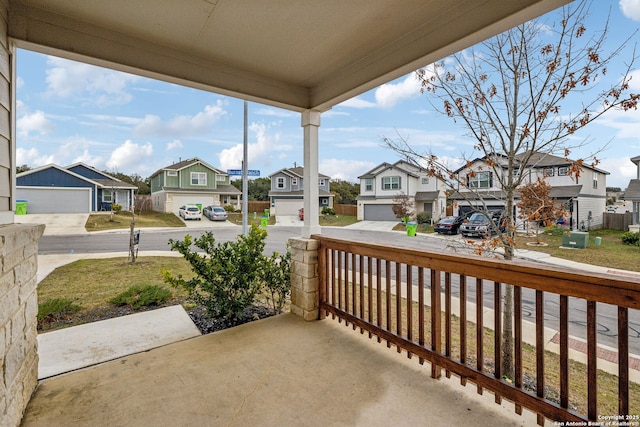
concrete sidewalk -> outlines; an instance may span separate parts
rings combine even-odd
[[[91,323],[44,333],[38,335],[38,352],[39,356],[38,379],[43,379],[148,350],[201,335],[199,331],[181,305],[176,305],[159,309]]]
[[[310,426],[471,425],[511,426],[518,425],[535,425],[535,416],[526,410],[523,416],[516,415],[511,404],[496,405],[492,393],[477,394],[475,386],[461,387],[458,378],[432,380],[428,362],[423,366],[392,349],[335,321],[306,322],[289,313],[125,357],[76,372],[41,381],[26,410],[22,426],[90,425],[95,426],[275,426],[298,425]]]

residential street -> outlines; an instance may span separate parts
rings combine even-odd
[[[457,242],[458,236],[420,235],[414,238],[407,236],[403,233],[387,231],[371,231],[359,229],[323,227],[322,235],[357,241],[435,251],[454,251],[458,254],[465,250]],[[39,255],[122,252],[128,251],[129,234],[125,231],[88,234],[43,236],[40,241]],[[182,239],[187,233],[196,236],[205,231],[213,231],[217,241],[234,240],[242,228],[238,227],[228,227],[202,228],[190,227],[189,229],[171,230],[141,230],[140,245],[139,251],[170,251],[168,239]],[[617,348],[617,308],[598,303],[598,344]],[[300,227],[273,226],[268,228],[267,244],[265,250],[268,255],[275,251],[281,252],[285,250],[287,240],[300,235]],[[572,298],[570,304],[570,334],[586,340],[586,308],[584,302]],[[629,311],[629,347],[631,353],[640,355],[640,313],[634,309]],[[557,297],[548,294],[545,299],[545,326],[553,329],[558,330],[559,311]],[[523,316],[525,320],[535,321],[534,291],[523,290]],[[485,305],[493,309],[493,283],[485,282],[483,289]],[[475,303],[475,285],[470,280],[467,289],[468,302]],[[454,275],[452,293],[454,297],[460,296],[458,279]],[[414,273],[414,286],[418,276]]]

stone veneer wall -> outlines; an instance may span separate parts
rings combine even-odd
[[[318,241],[313,239],[297,238],[289,240],[292,258],[291,269],[291,302],[290,311],[300,317],[307,321],[319,320],[318,299],[319,286],[318,273]]]
[[[38,309],[37,292],[37,261],[38,241],[44,230],[44,225],[32,225],[11,224],[0,226],[0,426],[18,426],[31,396],[37,385],[38,360],[37,347],[37,313]]]

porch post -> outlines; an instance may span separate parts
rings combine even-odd
[[[313,234],[320,234],[319,218],[318,155],[318,129],[320,125],[320,112],[312,110],[307,110],[302,113],[301,124],[304,130],[304,155],[303,159],[304,165],[304,199],[303,203],[304,211],[304,224],[302,232],[302,237],[308,238]]]

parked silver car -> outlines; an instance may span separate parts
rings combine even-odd
[[[212,221],[226,221],[228,218],[228,214],[223,207],[217,206],[209,205],[211,206],[206,206],[203,210],[203,215]]]

